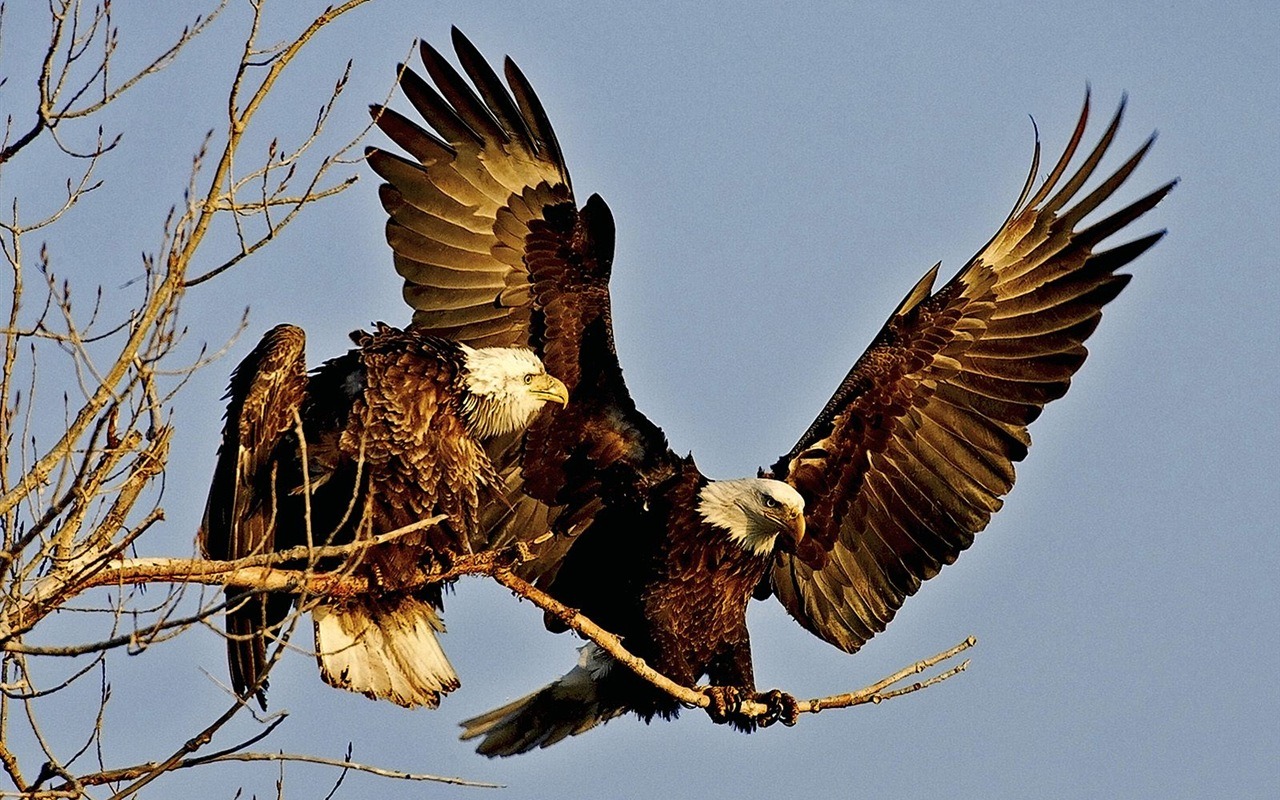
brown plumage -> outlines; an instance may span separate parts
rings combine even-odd
[[[569,387],[572,402],[564,413],[534,422],[520,447],[492,451],[508,500],[485,514],[485,529],[503,540],[536,536],[549,524],[558,535],[525,574],[614,632],[652,664],[688,686],[705,675],[718,685],[714,714],[745,729],[791,715],[790,698],[769,696],[770,714],[758,721],[734,713],[734,699],[754,693],[744,614],[751,588],[776,597],[803,626],[851,653],[887,624],[906,597],[973,542],[1014,482],[1013,464],[1028,452],[1027,426],[1048,402],[1064,394],[1106,305],[1129,279],[1115,272],[1160,240],[1160,232],[1099,252],[1095,248],[1155,206],[1173,186],[1169,183],[1089,225],[1082,220],[1121,188],[1152,142],[1086,193],[1084,188],[1112,143],[1122,114],[1118,111],[1096,146],[1073,168],[1089,114],[1088,98],[1066,150],[1037,190],[1039,142],[1023,192],[995,236],[947,283],[935,292],[936,266],[913,287],[796,446],[759,481],[707,482],[690,459],[674,456],[659,428],[636,410],[613,349],[608,286],[615,242],[612,215],[597,195],[578,208],[559,145],[529,83],[509,59],[505,63],[507,87],[457,30],[452,38],[466,79],[426,43],[421,56],[434,86],[406,69],[400,82],[407,98],[438,137],[396,112],[375,107],[375,121],[411,158],[372,149],[368,160],[382,178],[388,237],[418,329],[464,341],[528,344]],[[575,670],[538,693],[465,723],[465,737],[482,736],[481,752],[505,755],[552,743],[629,709],[645,716],[675,713],[676,708],[589,647]],[[799,523],[765,519],[765,497],[789,511],[804,507]]]
[[[409,706],[433,706],[459,683],[434,634],[440,631],[441,586],[419,584],[429,562],[487,546],[478,520],[482,502],[497,492],[497,476],[482,444],[487,438],[520,430],[546,399],[564,400],[563,385],[548,376],[532,352],[512,348],[477,350],[416,331],[403,331],[379,324],[374,332],[352,334],[357,348],[306,374],[303,331],[287,324],[271,329],[232,374],[224,435],[200,533],[202,548],[209,558],[232,560],[308,544],[343,544],[389,533],[434,515],[446,514],[447,521],[362,550],[344,565],[377,588],[370,594],[313,607],[322,677],[331,684]],[[268,638],[282,636],[294,597],[227,590],[228,655],[233,688],[242,696],[256,695],[265,707]]]

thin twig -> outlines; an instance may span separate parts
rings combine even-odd
[[[889,691],[889,687],[935,666],[976,645],[976,637],[970,636],[955,646],[902,669],[858,691],[799,702],[801,712],[816,713],[826,709],[841,708],[870,703],[876,703],[926,688],[949,678],[965,670],[969,663],[968,659],[953,667],[928,679]]]
[[[410,781],[442,783],[452,785],[480,788],[506,788],[501,784],[473,781],[458,777],[408,772],[383,768],[346,760],[299,754],[283,753],[243,752],[185,759],[170,766],[169,770],[185,769],[212,763],[235,761],[247,762],[258,761],[308,763],[354,770],[388,778]],[[82,777],[79,781],[84,785],[99,785],[124,780],[131,780],[147,774],[162,765],[155,763],[148,763]],[[58,786],[55,791],[65,791],[68,787]],[[115,797],[128,796],[121,794]]]

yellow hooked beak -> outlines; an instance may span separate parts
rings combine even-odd
[[[779,546],[782,551],[794,554],[798,553],[800,547],[806,536],[806,518],[802,512],[788,512],[783,515],[773,516],[784,530],[779,540]]]
[[[567,405],[569,398],[568,389],[562,381],[548,374],[531,375],[531,380],[528,386],[530,393],[534,396],[544,401],[555,402],[563,406]]]
[[[797,544],[804,540],[806,533],[806,519],[803,513],[799,513],[795,515],[792,527],[792,534],[794,542]]]

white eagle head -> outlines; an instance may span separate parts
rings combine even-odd
[[[698,510],[702,517],[710,524],[727,530],[732,541],[751,553],[760,556],[771,555],[776,544],[791,551],[805,536],[804,499],[791,485],[777,480],[761,478],[745,478],[732,480],[711,481],[700,491]],[[783,536],[782,542],[777,541],[779,535]]]
[[[476,437],[486,439],[523,429],[548,400],[565,406],[568,401],[568,390],[564,383],[547,373],[542,361],[529,349],[522,347],[496,347],[472,348],[461,344],[464,360],[463,380],[468,392],[463,402],[463,411]]]

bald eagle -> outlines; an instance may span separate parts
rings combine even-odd
[[[484,449],[485,442],[522,430],[546,402],[566,403],[566,387],[547,373],[537,356],[526,347],[472,347],[414,330],[399,330],[379,323],[374,331],[352,334],[356,348],[307,374],[302,329],[284,324],[269,330],[232,374],[224,431],[200,533],[201,548],[209,559],[232,560],[308,544],[344,544],[388,533],[437,514],[448,515],[443,523],[369,547],[347,561],[344,567],[369,579],[373,592],[312,607],[319,667],[326,683],[407,706],[434,706],[460,683],[439,643],[441,587],[416,580],[428,563],[486,547],[478,509],[498,491],[494,468]],[[233,689],[242,697],[254,696],[266,708],[267,638],[279,635],[296,597],[231,589],[226,592],[228,658]]]
[[[386,232],[417,330],[473,345],[530,346],[570,391],[565,411],[535,420],[520,447],[493,454],[508,500],[493,506],[483,523],[493,540],[528,538],[549,527],[557,534],[522,573],[616,634],[651,666],[686,686],[710,679],[713,717],[746,730],[795,715],[792,697],[756,691],[745,612],[750,596],[775,597],[803,627],[849,653],[885,628],[905,599],[965,550],[999,507],[1030,444],[1027,428],[1048,402],[1063,395],[1086,356],[1085,341],[1129,278],[1116,272],[1161,239],[1162,230],[1102,251],[1097,247],[1156,205],[1173,186],[1171,182],[1094,222],[1082,221],[1124,184],[1149,149],[1151,139],[1109,176],[1084,190],[1116,136],[1124,104],[1077,168],[1071,166],[1089,120],[1089,96],[1065,151],[1038,186],[1039,143],[1023,190],[1000,229],[955,276],[935,291],[936,265],[913,286],[794,447],[757,478],[713,482],[670,448],[660,429],[637,409],[626,387],[613,343],[609,289],[615,231],[612,215],[599,195],[577,204],[560,146],[530,83],[510,59],[505,62],[506,84],[456,28],[452,38],[462,73],[427,43],[420,48],[429,81],[402,67],[400,88],[424,124],[389,108],[373,107],[375,123],[407,155],[371,148],[367,160],[384,181],[380,197],[389,217]],[[464,723],[464,738],[481,737],[479,752],[502,756],[548,745],[630,710],[645,718],[675,716],[679,707],[589,644],[572,672],[538,692]],[[769,709],[763,717],[747,718],[737,707],[742,699],[760,700]]]

